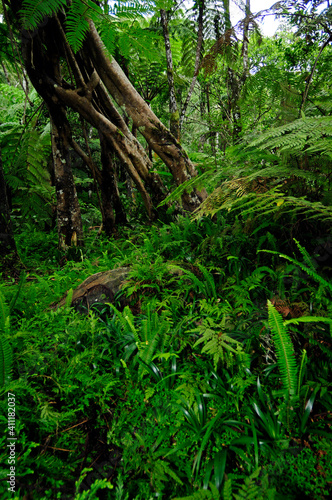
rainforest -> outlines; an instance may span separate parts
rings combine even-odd
[[[332,497],[332,374],[332,7],[329,0],[282,0],[257,11],[255,0],[118,0],[2,0],[0,7],[0,426],[0,498],[26,500],[52,499],[77,500],[324,500]],[[263,23],[275,19],[275,32],[267,33]]]

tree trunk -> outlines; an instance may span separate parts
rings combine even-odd
[[[83,246],[83,232],[81,214],[72,172],[69,148],[72,142],[70,126],[66,116],[65,106],[54,98],[54,92],[46,85],[43,76],[46,72],[52,76],[54,81],[61,82],[62,78],[60,63],[60,59],[57,48],[57,44],[52,27],[52,19],[45,28],[41,28],[33,37],[26,36],[22,38],[22,54],[25,68],[32,83],[39,94],[44,100],[49,111],[51,120],[51,132],[52,152],[57,204],[57,221],[59,240],[59,247],[64,250],[71,246]],[[43,34],[44,40],[39,36],[39,32]],[[18,9],[20,4],[14,3]]]
[[[208,82],[205,87],[205,93],[207,109],[207,119],[209,126],[209,142],[211,147],[211,151],[215,158],[216,156],[216,132],[213,125],[212,121],[210,105],[210,85]]]
[[[69,151],[69,145],[71,142],[71,135],[69,125],[66,119],[64,110],[59,107],[59,114],[55,115],[54,109],[51,115],[51,136],[53,163],[57,203],[57,221],[59,241],[59,247],[64,250],[71,246],[83,246],[83,231],[80,208],[79,205],[71,167],[71,163]]]
[[[180,131],[182,127],[185,115],[196,83],[199,72],[200,63],[203,41],[203,20],[205,5],[205,1],[201,0],[198,5],[198,24],[197,43],[196,50],[195,65],[194,72],[190,87],[185,101],[181,111],[180,122]]]
[[[113,153],[111,152],[107,142],[102,134],[100,133],[101,156],[102,168],[102,178],[101,191],[104,214],[103,227],[107,236],[116,233],[116,226],[119,224],[123,224],[127,222],[126,216],[124,212],[117,183],[117,178],[113,160]]]
[[[241,89],[241,85],[240,80],[238,75],[232,67],[228,67],[227,74],[229,112],[229,114],[232,120],[232,132],[233,144],[236,144],[238,141],[242,130],[241,117],[241,111],[239,105],[239,101]]]
[[[127,78],[116,61],[106,54],[106,50],[100,38],[92,21],[89,20],[90,30],[87,36],[87,41],[89,48],[89,54],[98,73],[101,79],[117,103],[132,119],[134,124],[145,138],[151,147],[169,168],[174,178],[177,185],[179,185],[197,174],[197,173],[187,154],[175,138],[156,116],[132,85]],[[184,193],[182,200],[185,209],[191,211],[198,207],[200,203],[207,195],[205,189],[198,193],[195,190],[190,193]]]
[[[12,232],[12,227],[10,217],[10,212],[6,189],[6,185],[4,177],[1,153],[1,148],[0,151],[0,270],[4,275],[11,274],[20,266],[19,256],[18,255],[14,238]]]
[[[153,171],[152,164],[140,143],[130,132],[123,119],[111,102],[105,90],[104,85],[118,104],[128,115],[152,148],[170,169],[178,186],[196,174],[195,169],[184,150],[168,129],[164,126],[137,92],[114,59],[108,56],[92,21],[88,21],[90,28],[82,49],[75,55],[67,42],[62,25],[66,20],[61,12],[61,20],[54,16],[32,33],[22,32],[23,58],[28,74],[34,86],[49,107],[64,107],[68,106],[77,112],[103,135],[111,150],[115,152],[134,182],[141,195],[147,211],[150,217],[155,214],[154,201],[158,204],[165,195],[162,188],[162,183],[157,173]],[[184,193],[182,198],[184,209],[193,211],[207,195],[204,189],[201,193]],[[76,80],[68,83],[59,72],[54,71],[54,66],[61,59],[67,62],[69,78]],[[23,6],[21,1],[9,0],[16,13]]]
[[[244,84],[249,74],[249,60],[248,53],[249,37],[250,15],[251,15],[250,8],[250,0],[246,0],[245,11],[245,15],[243,31],[243,43],[242,47],[243,65],[243,71],[242,84]]]
[[[227,71],[227,75],[228,105],[228,112],[229,116],[232,121],[232,134],[233,144],[237,143],[242,129],[241,120],[241,112],[238,104],[241,90],[241,85],[239,76],[234,69],[230,66],[228,66]],[[223,0],[224,5],[225,27],[225,34],[227,30],[232,30],[232,27],[230,15],[230,4],[229,0]]]
[[[169,91],[169,100],[170,122],[170,131],[179,142],[180,138],[180,134],[179,113],[175,94],[174,73],[173,65],[172,54],[169,35],[167,14],[165,10],[161,8],[160,12],[161,18],[161,24],[163,29],[163,33],[166,53],[167,69],[167,75]]]
[[[8,85],[12,85],[11,84],[8,73],[7,69],[3,61],[1,61],[1,66],[3,70],[4,75]]]
[[[145,188],[140,175],[135,167],[140,168],[140,173],[150,180],[154,180],[147,167],[146,156],[144,149],[137,140],[133,140],[122,118],[114,107],[104,99],[101,104],[99,98],[102,93],[102,89],[98,89],[98,94],[94,96],[98,103],[93,102],[92,94],[101,81],[94,70],[85,84],[83,73],[69,46],[64,48],[70,68],[75,75],[76,82],[82,83],[76,91],[71,89],[55,66],[63,55],[61,51],[62,45],[62,33],[55,18],[48,22],[47,30],[41,28],[36,36],[32,39],[26,38],[23,47],[24,62],[30,78],[35,88],[45,101],[52,115],[53,108],[58,109],[65,106],[69,106],[104,135],[112,151],[114,150],[130,174],[142,196],[148,214],[152,217],[153,209],[151,199]],[[99,110],[101,105],[104,107],[108,106],[107,113],[101,112],[105,109]],[[112,123],[106,115],[111,115],[115,123]]]

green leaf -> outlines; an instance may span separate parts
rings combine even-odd
[[[283,323],[283,320],[281,315],[275,308],[272,303],[268,299],[268,322],[271,330],[272,336],[276,349],[277,360],[284,386],[285,396],[288,397],[296,394],[297,382],[297,366],[292,342],[288,333]]]

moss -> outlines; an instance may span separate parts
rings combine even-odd
[[[173,122],[178,122],[180,117],[178,110],[173,113],[171,113],[170,117],[170,121]]]

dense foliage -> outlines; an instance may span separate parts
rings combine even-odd
[[[178,500],[289,499],[324,499],[332,496],[331,393],[332,272],[331,199],[331,8],[327,2],[284,1],[275,6],[289,25],[272,37],[262,37],[247,0],[243,23],[232,28],[228,2],[195,2],[191,11],[180,10],[174,2],[133,2],[130,8],[109,7],[107,2],[42,2],[24,1],[24,30],[34,30],[49,16],[68,8],[67,39],[75,55],[82,49],[91,19],[96,23],[109,53],[114,56],[144,99],[167,126],[170,120],[169,84],[160,10],[165,10],[171,45],[176,100],[180,110],[189,102],[181,129],[181,140],[199,174],[179,186],[128,116],[123,115],[170,195],[158,205],[154,199],[153,218],[145,212],[142,194],[129,178],[119,156],[111,155],[124,217],[109,236],[101,228],[105,207],[98,178],[104,167],[105,150],[96,129],[68,108],[66,117],[73,133],[71,160],[84,230],[84,246],[59,246],[56,219],[59,208],[56,198],[51,138],[52,125],[45,102],[32,87],[20,62],[17,28],[10,18],[10,5],[15,3],[8,0],[0,28],[0,57],[0,148],[12,225],[19,261],[10,268],[4,265],[0,287],[0,462],[0,493],[2,498],[144,500],[157,498]],[[79,311],[72,306],[73,290],[90,275],[122,267],[131,268],[113,301],[103,301]],[[205,187],[208,196],[191,215],[180,207],[184,192]],[[203,35],[198,73],[195,62],[200,21]],[[55,307],[67,292],[64,306]],[[11,436],[17,438],[12,455]]]

